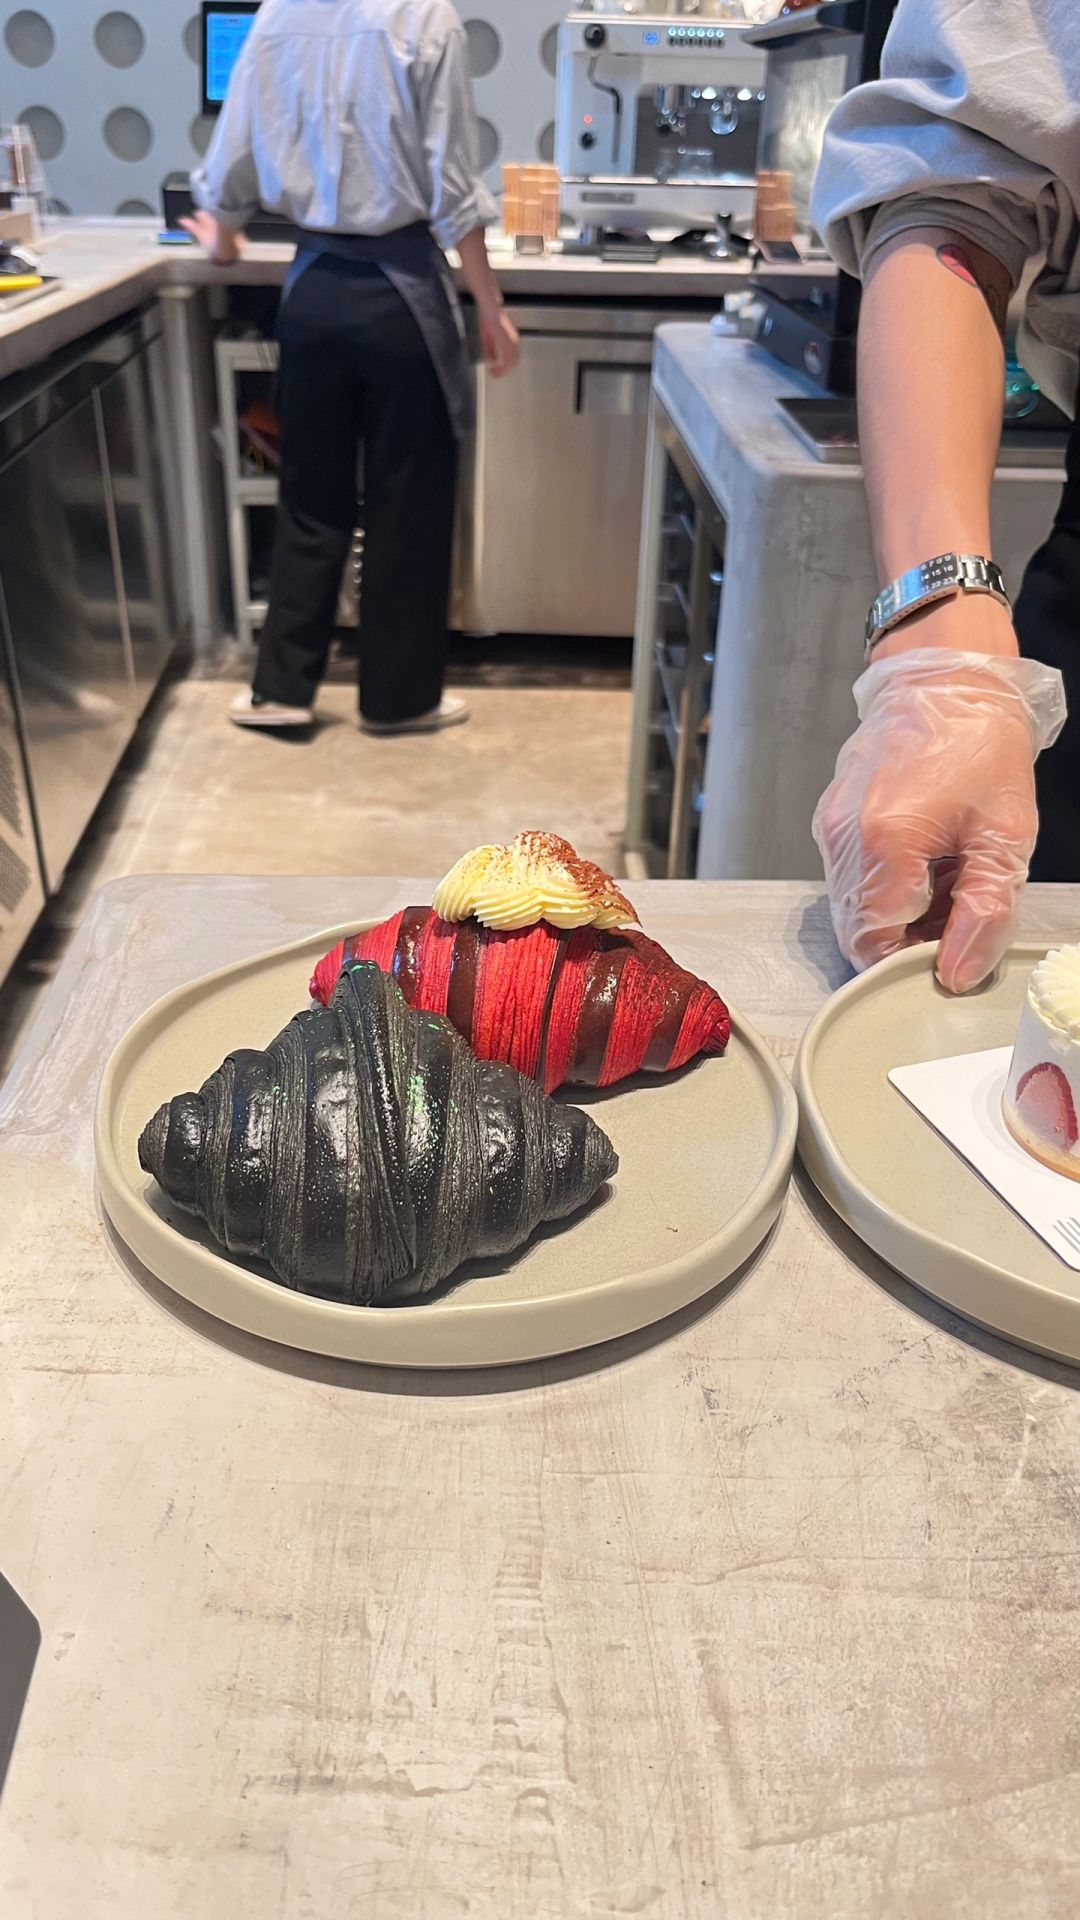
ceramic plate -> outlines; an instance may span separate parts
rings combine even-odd
[[[1027,1347],[1080,1362],[1080,1274],[1071,1271],[888,1082],[895,1067],[1013,1044],[1030,973],[1049,948],[1046,943],[1014,946],[991,983],[962,1000],[945,994],[933,977],[934,948],[920,947],[893,957],[835,994],[807,1030],[795,1069],[801,1110],[800,1154],[824,1198],[871,1248],[925,1291],[973,1320]]]
[[[264,1047],[306,1002],[313,965],[355,925],[321,934],[175,990],[140,1018],[118,1047],[107,1068],[99,1097],[95,1141],[100,1195],[113,1226],[130,1251],[166,1285],[223,1321],[284,1345],[371,1363],[426,1368],[499,1365],[552,1356],[605,1341],[650,1325],[705,1294],[738,1269],[767,1235],[780,1212],[794,1159],[798,1112],[790,1082],[761,1038],[737,1015],[729,1054],[669,1077],[645,1076],[612,1093],[580,1095],[620,1152],[620,1172],[600,1202],[564,1226],[543,1231],[508,1263],[469,1270],[431,1304],[369,1310],[326,1302],[286,1289],[256,1267],[219,1251],[199,1227],[167,1202],[138,1164],[137,1144],[142,1128],[163,1101],[202,1082],[234,1047]]]

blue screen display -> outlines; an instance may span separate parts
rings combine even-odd
[[[217,13],[208,15],[206,25],[206,61],[205,92],[207,101],[218,105],[224,101],[235,64],[254,23],[255,14],[246,11],[233,13]]]

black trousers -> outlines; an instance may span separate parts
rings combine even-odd
[[[1051,534],[1030,563],[1016,607],[1016,624],[1022,654],[1062,670],[1070,716],[1058,742],[1039,758],[1036,771],[1041,831],[1031,871],[1035,881],[1080,881],[1080,421],[1072,431],[1067,458],[1067,481]]]
[[[292,705],[310,706],[325,671],[343,575],[358,515],[357,476],[360,444],[364,455],[364,557],[360,615],[360,704],[366,718],[383,722],[409,719],[438,706],[442,693],[447,647],[456,479],[456,446],[443,393],[422,334],[403,299],[377,266],[326,256],[308,266],[283,302],[279,326],[281,361],[279,389],[283,472],[268,608],[253,685],[258,696]]]

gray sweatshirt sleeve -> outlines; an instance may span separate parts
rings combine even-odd
[[[864,273],[875,252],[898,233],[916,226],[947,225],[1003,262],[1016,284],[1029,257],[1050,245],[1058,218],[1060,182],[1074,174],[1080,139],[1080,3],[1072,0],[900,0],[883,58],[881,80],[852,91],[837,105],[829,124],[813,202],[813,218],[838,263],[852,274]]]
[[[433,54],[419,60],[415,81],[422,127],[432,232],[443,251],[451,251],[470,231],[493,224],[498,211],[481,178],[478,123],[468,71],[467,44],[464,31],[456,26]]]

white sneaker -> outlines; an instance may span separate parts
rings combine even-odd
[[[237,726],[270,730],[297,728],[312,724],[314,715],[311,707],[291,706],[267,700],[257,700],[251,689],[246,689],[235,697],[229,708],[229,719]]]
[[[370,735],[383,736],[433,732],[465,723],[471,718],[471,711],[466,701],[459,696],[445,695],[438,707],[406,720],[391,722],[376,722],[361,716],[359,724],[362,731]]]

